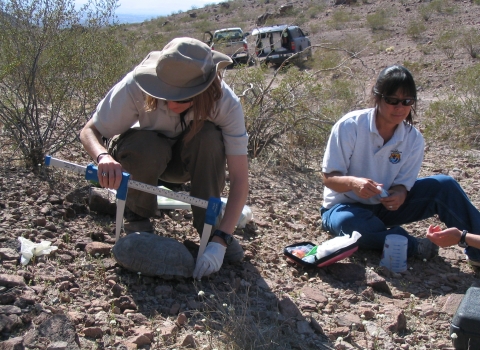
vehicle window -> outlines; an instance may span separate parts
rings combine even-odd
[[[296,38],[304,36],[301,30],[297,27],[297,28],[290,29],[290,33],[292,37],[292,38]]]
[[[242,39],[242,32],[237,30],[235,31],[228,31],[220,32],[215,34],[214,40],[237,40]]]

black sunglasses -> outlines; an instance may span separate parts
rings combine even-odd
[[[398,105],[398,103],[400,103],[404,106],[413,106],[416,101],[416,99],[400,99],[392,97],[384,96],[385,95],[380,95],[384,100],[387,104],[392,105]]]
[[[179,104],[185,104],[189,103],[193,101],[193,98],[190,98],[190,99],[178,101],[171,101]]]

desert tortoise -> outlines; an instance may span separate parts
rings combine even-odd
[[[195,266],[194,259],[192,255],[184,245],[172,238],[158,236],[154,234],[145,232],[135,232],[121,238],[114,246],[112,250],[114,257],[118,264],[129,270],[140,273],[147,276],[156,276],[168,279],[176,277],[191,277]]]

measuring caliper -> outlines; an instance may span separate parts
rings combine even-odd
[[[202,256],[208,242],[212,228],[215,224],[217,219],[221,212],[223,203],[220,198],[211,197],[208,201],[194,197],[181,193],[175,192],[162,188],[129,179],[131,175],[123,171],[120,187],[116,190],[117,207],[116,212],[116,230],[115,243],[119,238],[123,219],[128,188],[130,188],[184,202],[202,208],[206,209],[205,222],[201,238],[197,259]],[[60,168],[77,173],[85,176],[86,180],[98,181],[98,167],[90,163],[87,167],[55,158],[46,155],[45,160],[45,165]]]

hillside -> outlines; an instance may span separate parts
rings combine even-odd
[[[198,282],[187,279],[164,279],[145,276],[127,271],[116,264],[110,253],[115,237],[115,216],[99,209],[93,211],[88,204],[89,183],[76,174],[44,168],[35,174],[18,161],[6,158],[0,169],[0,349],[300,349],[453,349],[449,329],[452,317],[462,297],[470,286],[479,284],[480,272],[467,265],[461,249],[457,247],[441,249],[439,255],[430,261],[409,260],[406,273],[395,274],[379,267],[381,251],[358,251],[350,257],[326,268],[308,269],[294,264],[282,254],[287,245],[304,241],[320,243],[330,238],[321,228],[319,209],[322,201],[323,187],[318,173],[322,155],[312,158],[304,169],[291,165],[277,147],[250,161],[250,193],[247,204],[253,211],[254,221],[234,233],[247,252],[241,264],[224,264],[219,272]],[[284,3],[268,0],[245,0],[213,5],[138,24],[118,26],[126,41],[129,33],[138,39],[131,45],[139,61],[151,50],[160,48],[173,37],[183,35],[202,39],[203,31],[235,26],[251,32],[259,15],[272,13],[266,24],[292,23],[309,32],[313,48],[313,59],[300,67],[302,71],[326,81],[345,79],[356,88],[355,107],[366,106],[366,94],[381,68],[398,62],[412,70],[419,89],[418,127],[423,130],[429,104],[459,89],[455,79],[459,72],[478,63],[459,43],[451,56],[442,36],[447,29],[456,29],[458,38],[480,24],[480,6],[474,1],[403,1],[369,0],[350,5],[334,5],[329,1],[293,1],[292,11],[279,18],[278,9]],[[443,173],[455,177],[476,206],[480,209],[480,164],[478,151],[456,148],[429,135],[421,176]],[[199,242],[189,210],[160,210],[154,221],[158,234],[181,241],[195,257]],[[59,248],[53,253],[36,258],[24,267],[19,262],[19,236],[38,242],[46,240]],[[92,161],[78,145],[55,156],[84,165]],[[439,222],[433,219],[405,226],[414,236],[423,237],[429,224]],[[226,71],[226,81],[235,77],[241,69],[258,69],[254,67],[237,67]],[[271,66],[264,73],[272,78],[277,67]],[[447,125],[448,133],[453,133],[457,125]],[[327,64],[336,65],[343,64],[333,71]],[[8,144],[1,134],[3,147]],[[339,48],[339,56],[331,56]]]

